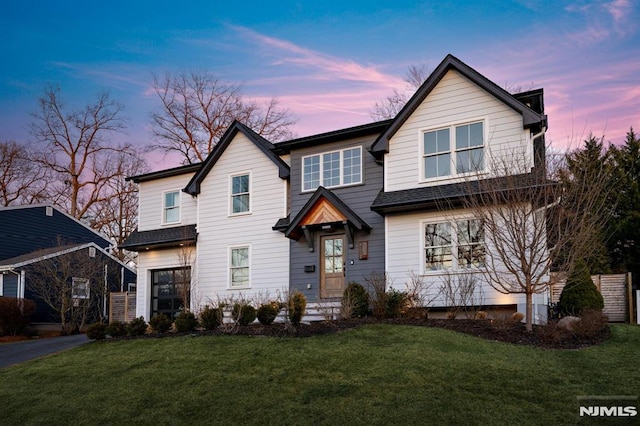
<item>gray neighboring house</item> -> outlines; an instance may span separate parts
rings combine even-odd
[[[29,283],[40,263],[46,261],[61,262],[66,258],[77,259],[85,254],[102,271],[100,279],[106,282],[108,291],[119,291],[127,288],[128,284],[136,282],[136,273],[132,268],[120,261],[109,253],[110,241],[78,220],[51,205],[28,205],[0,208],[0,296],[33,299],[36,303],[37,309],[31,319],[34,324],[58,323],[58,319],[47,305],[35,295]],[[103,297],[96,309],[106,310],[107,299]],[[78,276],[78,283],[84,277]],[[76,285],[78,291],[83,290]]]

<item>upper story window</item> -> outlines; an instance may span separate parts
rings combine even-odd
[[[450,176],[457,174],[461,174],[478,171],[484,169],[484,139],[483,122],[469,123],[430,131],[423,133],[423,145],[422,149],[423,163],[423,179],[429,179]]]
[[[164,193],[163,208],[163,223],[167,224],[172,223],[176,223],[180,221],[180,190],[176,190]]]
[[[467,219],[448,222],[424,224],[424,235],[425,271],[432,271],[448,269],[458,269],[474,267],[481,267],[485,265],[485,245],[484,228],[481,221],[477,219]]]
[[[250,205],[250,173],[232,176],[231,177],[231,188],[230,192],[231,200],[230,214],[235,214],[250,213],[251,210]]]
[[[305,157],[302,158],[302,191],[308,191],[313,190],[321,185],[328,188],[362,183],[362,151],[361,147],[347,149],[334,151]]]

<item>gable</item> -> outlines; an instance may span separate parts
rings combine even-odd
[[[98,233],[82,223],[52,206],[39,205],[35,206],[24,206],[0,209],[0,261],[39,250],[58,246],[62,244],[80,244],[92,242],[103,248],[109,247],[110,242]],[[46,214],[48,209],[51,215]]]
[[[535,130],[539,130],[546,125],[546,116],[533,110],[500,87],[452,55],[448,55],[438,66],[396,116],[388,127],[378,138],[373,145],[371,151],[379,159],[383,153],[389,152],[389,141],[413,114],[416,110],[433,91],[447,74],[453,69],[484,91],[520,115],[522,119],[522,128],[531,128]]]
[[[200,186],[215,164],[219,161],[223,154],[228,148],[238,133],[242,134],[250,141],[269,159],[278,167],[279,177],[286,180],[289,176],[289,167],[274,151],[274,146],[268,141],[238,121],[234,121],[214,148],[195,175],[184,189],[184,191],[192,195],[196,195],[200,193]]]

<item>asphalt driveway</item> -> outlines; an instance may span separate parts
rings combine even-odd
[[[4,368],[9,366],[52,354],[58,353],[84,344],[90,341],[83,333],[75,335],[20,341],[12,343],[0,344],[0,368]]]

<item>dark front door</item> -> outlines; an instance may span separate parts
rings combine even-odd
[[[320,276],[320,297],[325,298],[342,297],[345,286],[345,265],[344,242],[344,235],[326,236],[321,237],[320,263],[321,267]]]

